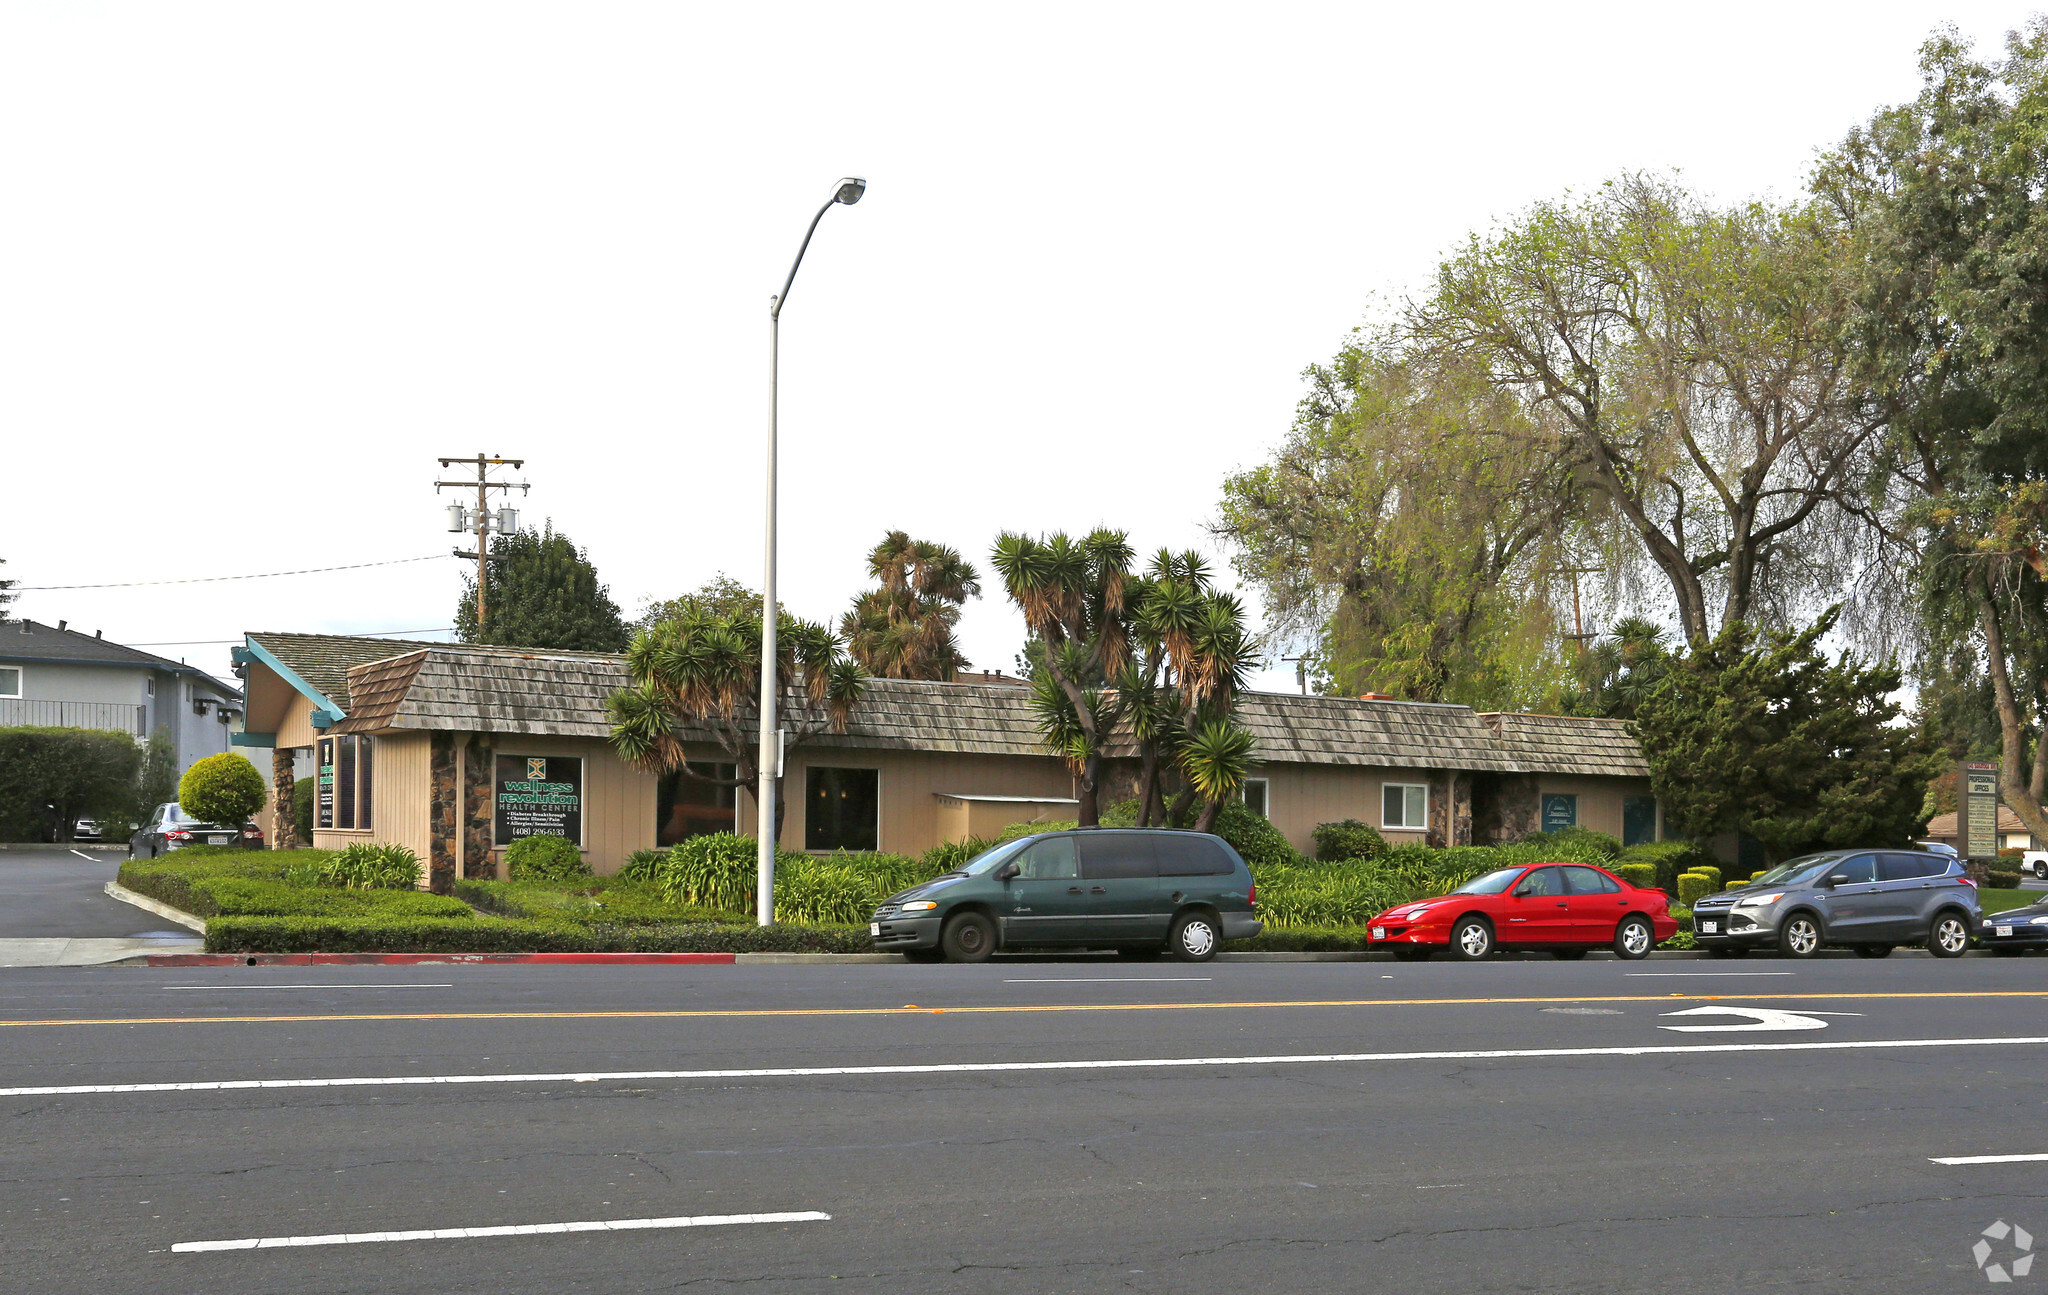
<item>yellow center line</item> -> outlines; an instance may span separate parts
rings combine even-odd
[[[1124,1012],[1601,1003],[1638,1003],[1692,1001],[1790,1001],[2048,998],[2048,990],[2031,991],[1967,991],[1740,994],[1736,993],[1611,996],[1503,997],[1408,999],[1241,1001],[1232,1002],[923,1006],[787,1009],[706,1009],[593,1011],[474,1012],[45,1019],[0,1020],[0,1027],[136,1025],[171,1025],[401,1021],[789,1018],[1073,1012]]]

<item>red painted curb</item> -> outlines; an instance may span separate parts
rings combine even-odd
[[[248,965],[412,965],[435,964],[587,964],[610,965],[635,964],[735,964],[736,954],[724,953],[630,952],[540,952],[532,953],[323,953],[241,954],[220,953],[148,955],[147,963],[153,967],[210,967]]]

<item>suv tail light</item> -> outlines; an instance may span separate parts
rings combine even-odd
[[[1957,879],[1964,884],[1977,889],[1977,882],[1966,874],[1960,874]]]

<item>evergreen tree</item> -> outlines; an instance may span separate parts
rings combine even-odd
[[[1736,830],[1757,838],[1774,861],[1819,848],[1905,846],[1922,828],[1921,806],[1937,761],[1914,730],[1898,723],[1902,708],[1889,698],[1901,685],[1895,664],[1866,665],[1846,654],[1832,664],[1816,645],[1835,625],[1841,610],[1836,606],[1803,632],[1758,632],[1738,622],[1671,666],[1639,708],[1632,727],[1642,744],[1667,821],[1680,835],[1697,840]]]
[[[7,619],[7,607],[13,600],[15,596],[11,591],[16,582],[10,579],[0,579],[0,622]],[[5,565],[5,559],[0,559],[0,565]]]
[[[666,621],[681,620],[696,613],[726,619],[736,616],[759,621],[762,605],[761,594],[721,572],[698,589],[667,600],[650,600],[632,626],[634,630],[649,630]]]
[[[465,595],[457,609],[457,632],[461,642],[550,649],[610,652],[622,652],[631,638],[621,613],[582,550],[548,523],[543,531],[527,529],[493,538],[489,555],[490,575],[483,626],[477,626],[474,580],[465,580]]]

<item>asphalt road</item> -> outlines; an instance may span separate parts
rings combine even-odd
[[[97,1292],[650,1291],[744,1288],[801,1291],[1940,1291],[1985,1285],[1970,1246],[1999,1218],[2048,1238],[2048,1161],[1944,1167],[1931,1158],[2048,1150],[2048,959],[1894,959],[1881,962],[1330,964],[1024,963],[921,967],[55,969],[0,972],[0,1087],[21,1088],[458,1077],[455,1082],[0,1095],[0,1290]],[[577,1222],[796,1214],[830,1218],[191,1252],[179,1244]],[[1669,1013],[1733,1006],[1818,1013],[1819,1029],[1681,1033],[1672,1024],[1754,1024],[1753,1018]]]
[[[162,918],[107,896],[102,887],[115,878],[126,852],[100,851],[74,852],[61,846],[0,850],[0,938],[122,938],[162,932],[190,936]]]

